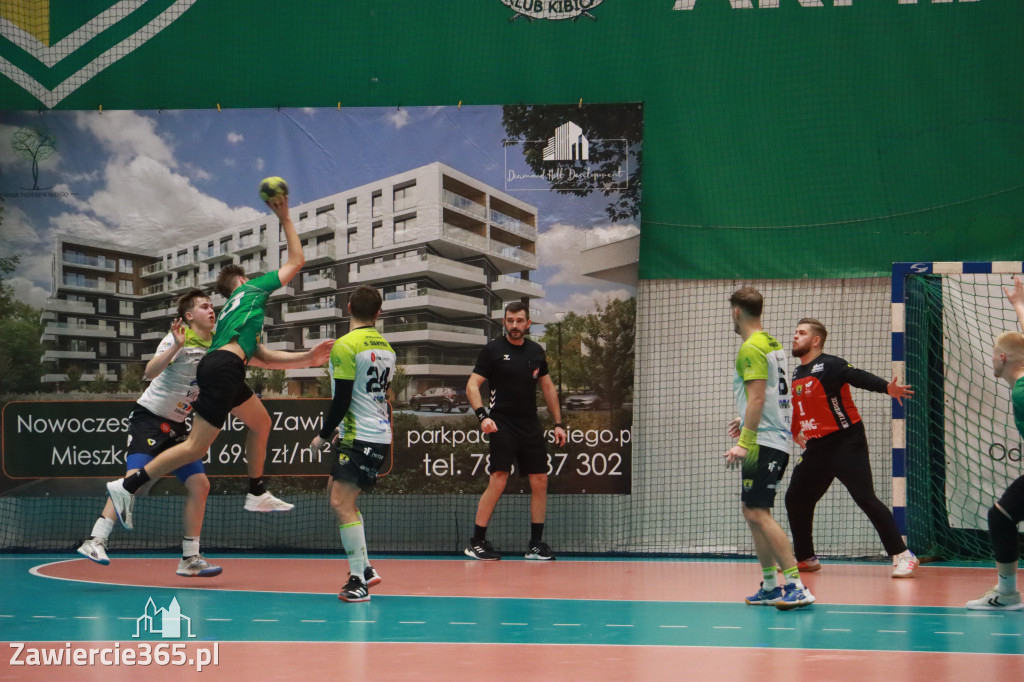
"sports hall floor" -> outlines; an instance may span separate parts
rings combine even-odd
[[[114,555],[111,566],[102,567],[74,555],[0,555],[0,632],[7,651],[0,659],[0,680],[86,679],[401,680],[862,680],[1024,680],[1024,611],[1000,613],[966,611],[962,605],[995,584],[992,565],[925,564],[913,579],[891,580],[887,564],[827,562],[823,571],[804,575],[819,603],[791,612],[745,605],[741,598],[755,590],[760,573],[754,561],[571,559],[547,563],[511,558],[496,563],[453,557],[381,557],[373,560],[383,579],[367,603],[349,604],[335,598],[347,575],[347,561],[333,556],[232,555],[211,557],[225,568],[222,576],[206,579],[176,577],[177,558],[170,555]],[[185,666],[67,665],[14,665],[12,643],[25,644],[18,660],[25,661],[30,649],[112,648],[156,651],[160,644]],[[176,598],[182,615],[180,639],[146,632],[142,621],[149,598],[159,610]],[[218,660],[198,673],[187,663],[215,653]]]

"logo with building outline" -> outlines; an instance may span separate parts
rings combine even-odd
[[[589,160],[589,142],[581,127],[573,122],[569,121],[555,129],[553,137],[549,138],[543,152],[543,161],[565,161],[576,162]]]
[[[138,638],[144,634],[154,635],[158,634],[164,639],[196,638],[191,629],[191,618],[182,614],[178,601],[175,596],[167,608],[157,608],[151,596],[146,603],[143,615],[136,619],[136,631],[132,638]],[[184,623],[184,634],[182,627]]]

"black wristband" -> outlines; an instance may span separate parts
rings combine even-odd
[[[478,407],[480,408],[476,408],[475,412],[480,422],[488,418],[488,414],[487,410],[483,407]]]
[[[564,431],[564,424],[560,422],[558,422],[553,425],[553,428],[562,428]]]

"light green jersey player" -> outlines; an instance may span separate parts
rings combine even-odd
[[[396,354],[381,334],[372,326],[358,327],[339,338],[334,344],[330,357],[330,371],[333,379],[352,382],[351,399],[340,425],[341,438],[344,443],[349,444],[356,440],[385,444],[391,444],[392,433],[387,404],[387,389],[396,369]],[[332,381],[332,397],[335,389]],[[328,424],[334,415],[328,416]]]
[[[765,331],[756,331],[741,345],[736,359],[733,386],[737,407],[741,418],[746,412],[748,398],[745,382],[755,380],[766,380],[765,402],[757,432],[757,444],[787,452],[790,448],[791,435],[790,430],[792,410],[788,387],[788,357],[779,342]]]

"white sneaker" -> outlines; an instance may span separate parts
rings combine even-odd
[[[190,557],[181,559],[176,573],[181,576],[190,577],[214,577],[222,573],[222,567],[211,564],[200,554]]]
[[[247,494],[244,506],[245,510],[255,512],[280,512],[289,511],[294,508],[294,504],[285,502],[275,497],[270,492],[266,492],[261,495],[256,496],[251,493]]]
[[[914,571],[920,562],[914,554],[909,550],[893,557],[893,569],[891,575],[894,578],[905,578],[912,577]]]
[[[122,526],[129,531],[133,530],[133,525],[132,516],[135,499],[133,495],[126,490],[123,485],[124,479],[122,478],[106,484],[108,495],[114,507],[115,511]]]
[[[101,565],[110,565],[110,560],[106,552],[106,541],[93,538],[89,538],[83,542],[77,551],[79,554]]]
[[[996,588],[993,588],[977,599],[966,602],[966,608],[973,610],[982,610],[1005,611],[1020,610],[1024,609],[1020,592],[1018,591],[1008,595],[1000,593]]]

